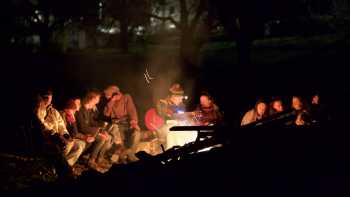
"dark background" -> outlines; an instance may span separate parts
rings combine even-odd
[[[117,167],[105,176],[90,174],[85,177],[87,182],[81,182],[83,188],[92,183],[92,179],[108,181],[119,176],[129,181],[120,181],[121,185],[132,190],[133,180],[139,179],[138,183],[152,179],[157,188],[170,189],[173,183],[181,188],[192,190],[189,185],[203,185],[209,188],[212,181],[219,180],[212,191],[230,192],[232,182],[234,191],[246,191],[250,194],[262,194],[266,191],[308,191],[321,193],[326,190],[331,193],[346,184],[348,179],[347,167],[348,105],[350,90],[349,65],[349,16],[346,8],[338,10],[333,1],[289,1],[283,4],[273,0],[262,3],[258,1],[240,2],[210,1],[206,10],[212,30],[193,34],[203,36],[196,59],[182,51],[189,35],[185,26],[174,32],[158,32],[131,39],[127,52],[122,32],[116,35],[104,35],[96,32],[96,22],[96,14],[90,14],[90,8],[97,9],[95,1],[92,6],[87,2],[73,1],[71,8],[64,10],[64,3],[57,3],[57,11],[53,6],[38,3],[34,6],[24,1],[8,1],[3,19],[1,55],[1,136],[0,140],[1,152],[24,156],[31,155],[28,143],[36,92],[49,86],[54,92],[53,103],[59,110],[67,98],[74,96],[83,96],[87,90],[96,88],[102,91],[108,84],[117,84],[122,91],[132,95],[139,113],[140,125],[144,128],[143,118],[146,110],[153,106],[155,100],[166,96],[169,85],[173,82],[179,82],[183,85],[188,96],[188,109],[192,110],[198,102],[198,95],[201,90],[209,90],[224,113],[226,122],[233,127],[229,131],[233,136],[227,138],[233,142],[226,149],[197,156],[163,169],[141,164],[129,167],[142,175],[127,171],[127,167]],[[324,127],[310,130],[292,129],[281,134],[278,129],[263,129],[240,134],[238,127],[242,115],[252,107],[258,98],[269,98],[280,95],[288,108],[292,95],[300,95],[309,100],[316,93],[320,94],[322,103],[326,105],[331,118],[331,123]],[[107,45],[99,46],[90,43],[85,49],[69,48],[63,52],[54,41],[44,42],[48,31],[63,31],[67,26],[62,25],[53,30],[44,28],[31,22],[29,26],[21,27],[21,20],[28,20],[37,9],[44,13],[54,14],[63,23],[84,16],[88,22],[76,25],[82,29],[94,29],[88,40],[100,37],[108,37]],[[131,8],[134,2],[129,1],[128,13],[118,10],[123,4],[105,10],[116,20],[121,22],[126,18],[136,24],[148,24],[148,22],[131,17],[135,15]],[[40,35],[42,40],[41,45],[35,46],[19,41],[33,34]],[[156,78],[151,85],[146,82],[143,75],[146,69]],[[234,25],[237,18],[241,21],[241,30]],[[271,34],[263,34],[267,24],[270,28]],[[151,184],[141,184],[141,188],[148,190]],[[171,180],[169,185],[161,179]],[[147,17],[140,14],[141,18],[149,21]],[[193,45],[198,41],[188,42]],[[201,180],[209,180],[197,184]],[[320,166],[314,170],[314,166]]]

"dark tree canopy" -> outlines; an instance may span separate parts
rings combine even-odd
[[[276,19],[299,17],[306,16],[308,15],[306,4],[301,0],[287,0],[283,1],[275,0],[268,0],[264,1],[256,0],[238,0],[234,1],[214,0],[210,0],[210,5],[215,7],[217,16],[219,20],[226,30],[232,39],[237,41],[238,47],[238,55],[240,64],[250,64],[250,49],[252,42],[259,34],[259,32],[263,30],[263,24],[269,20]]]

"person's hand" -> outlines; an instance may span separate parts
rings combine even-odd
[[[123,142],[120,136],[119,136],[117,137],[116,138],[114,141],[115,141],[115,144],[122,145]]]
[[[54,136],[56,144],[63,150],[63,148],[64,150],[68,142],[63,135],[55,134]]]
[[[63,137],[66,142],[70,142],[74,140],[73,139],[69,134],[64,134]]]
[[[136,125],[132,125],[129,127],[136,130],[140,130],[140,128],[136,123]]]
[[[115,100],[113,96],[108,102],[107,104],[107,108],[112,108],[115,102]]]
[[[68,137],[64,135],[60,135],[59,138],[61,142],[62,143],[67,144],[68,140]]]
[[[104,132],[99,133],[99,135],[103,140],[107,140],[108,138],[108,134],[107,133],[103,131]]]
[[[86,142],[91,143],[95,141],[95,138],[92,136],[87,136],[86,138]]]
[[[63,148],[65,146],[65,142],[63,136],[61,136],[57,133],[55,133],[52,135],[51,136],[52,141],[60,147]]]
[[[170,117],[171,116],[175,113],[171,110],[169,109],[166,109],[165,114]]]
[[[140,129],[140,128],[136,120],[131,120],[130,123],[130,128],[135,129],[141,130]]]
[[[305,122],[302,118],[301,114],[300,113],[297,117],[296,122],[295,120],[295,124],[299,126],[304,125],[305,125]]]

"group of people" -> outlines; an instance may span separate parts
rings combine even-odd
[[[53,93],[49,89],[38,94],[35,112],[43,139],[44,150],[49,153],[51,149],[59,153],[71,169],[83,155],[87,155],[86,164],[90,167],[96,169],[100,166],[106,166],[116,162],[125,162],[138,160],[135,155],[137,147],[141,140],[141,132],[137,110],[132,97],[128,94],[124,93],[115,85],[110,85],[101,93],[95,90],[87,92],[83,98],[74,97],[67,100],[61,111],[52,106]],[[184,102],[184,90],[180,84],[176,83],[170,86],[167,98],[159,100],[149,112],[153,113],[146,113],[145,122],[148,130],[156,136],[159,144],[167,148],[177,144],[169,143],[169,129],[174,126],[193,125],[207,126],[222,124],[223,116],[211,95],[207,92],[201,92],[198,106],[192,112],[187,112]],[[254,108],[245,113],[241,122],[242,127],[260,120],[290,111],[296,112],[296,118],[287,125],[309,125],[322,120],[319,95],[314,95],[310,103],[306,102],[299,96],[293,96],[290,108],[285,105],[282,99],[276,97],[269,103],[258,99]],[[174,133],[173,137],[182,138],[180,145],[194,140],[194,136],[181,134],[177,137]]]
[[[308,103],[306,99],[299,96],[294,96],[292,97],[290,106],[284,104],[283,100],[280,98],[273,98],[269,103],[263,100],[258,100],[255,105],[254,108],[245,113],[241,121],[241,126],[247,125],[269,117],[273,117],[279,114],[290,112],[295,112],[295,118],[291,121],[287,121],[285,124],[288,126],[304,126],[321,123],[326,117],[327,119],[324,109],[323,105],[321,105],[320,100],[320,96],[317,94],[315,94]]]
[[[180,84],[175,83],[170,87],[168,96],[164,99],[161,99],[157,102],[156,107],[157,114],[161,117],[160,119],[162,123],[155,127],[159,142],[168,149],[174,145],[182,145],[188,142],[193,141],[196,136],[191,134],[187,135],[183,133],[178,135],[172,134],[173,138],[169,138],[169,129],[174,126],[202,126],[215,125],[219,124],[223,121],[223,117],[222,113],[219,108],[215,103],[213,97],[206,91],[201,92],[199,99],[199,103],[195,110],[190,112],[186,112],[185,106],[183,102],[184,96],[184,91]],[[177,143],[169,143],[169,140],[175,139],[176,138]]]
[[[140,140],[140,128],[138,124],[138,115],[132,97],[128,94],[123,94],[116,85],[112,85],[105,89],[103,95],[97,91],[89,91],[82,99],[78,98],[71,98],[67,100],[62,110],[59,111],[53,107],[52,102],[53,94],[50,90],[46,90],[38,94],[35,112],[40,128],[44,143],[44,151],[49,153],[49,147],[62,155],[69,167],[73,167],[78,160],[84,153],[88,152],[88,166],[95,169],[99,166],[105,166],[117,161],[124,162],[137,160],[134,154],[138,143]]]
[[[110,85],[101,93],[95,90],[87,92],[83,98],[71,98],[66,101],[62,110],[57,110],[52,104],[53,94],[51,90],[46,90],[39,93],[37,97],[37,104],[35,110],[36,117],[40,126],[40,132],[43,138],[44,151],[49,152],[50,148],[60,155],[67,164],[68,167],[73,170],[75,165],[82,155],[86,155],[86,165],[96,170],[100,166],[105,166],[110,165],[115,162],[125,162],[138,160],[135,155],[138,145],[141,140],[141,130],[139,124],[138,114],[132,97],[128,94],[122,93],[117,85]],[[167,140],[168,126],[167,120],[181,120],[180,116],[185,113],[185,106],[183,102],[184,96],[184,89],[177,83],[171,86],[167,98],[159,100],[155,106],[157,114],[163,123],[156,127],[152,130],[159,139],[159,143],[165,145]],[[200,95],[200,103],[195,111],[190,113],[186,113],[186,117],[192,120],[191,124],[204,125],[217,124],[222,120],[222,116],[217,106],[210,95],[205,92]]]

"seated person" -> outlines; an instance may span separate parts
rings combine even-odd
[[[70,166],[73,166],[80,156],[84,148],[84,144],[80,140],[74,139],[71,137],[60,114],[51,104],[52,100],[52,92],[48,90],[38,96],[38,104],[36,110],[36,114],[38,119],[41,124],[43,135],[47,145],[53,145],[59,149],[59,151],[62,151],[65,158],[67,162]]]
[[[223,117],[218,107],[214,102],[212,97],[206,92],[202,92],[200,96],[200,103],[197,107],[194,113],[194,119],[196,119],[198,121],[199,125],[203,125],[205,126],[210,125],[219,124],[223,121],[222,120]]]
[[[79,150],[81,153],[85,150],[86,144],[87,143],[89,143],[94,139],[79,132],[77,127],[75,115],[78,110],[79,112],[80,106],[80,101],[79,97],[74,99],[69,99],[66,103],[63,110],[60,113],[62,117],[68,131],[70,135],[74,139],[75,139],[81,143],[82,145]]]
[[[259,99],[256,103],[255,107],[247,112],[245,114],[242,119],[241,124],[241,126],[246,125],[247,125],[254,122],[262,119],[266,117],[267,117],[267,105],[264,101],[260,100]]]
[[[170,87],[169,91],[169,95],[164,99],[160,99],[157,103],[157,111],[160,116],[164,119],[166,120],[173,119],[173,117],[176,113],[180,113],[185,111],[185,106],[183,102],[184,96],[184,91],[180,84],[174,84]]]
[[[96,106],[100,99],[100,93],[93,91],[89,91],[83,100],[81,109],[76,113],[77,127],[79,132],[86,136],[86,141],[88,142],[95,141],[92,148],[92,152],[88,163],[90,167],[95,168],[100,164],[105,164],[109,162],[105,158],[105,153],[111,146],[111,136],[107,132],[103,131],[104,123],[96,121],[96,114],[95,110]]]
[[[113,95],[107,104],[104,110],[104,115],[112,120],[112,124],[114,125],[115,130],[114,128],[111,132],[114,138],[114,143],[118,144],[122,143],[126,149],[127,157],[132,161],[137,160],[134,154],[140,141],[140,128],[138,124],[138,116],[136,108],[132,98],[129,94],[124,94],[118,89]]]
[[[293,124],[297,126],[303,126],[308,125],[311,123],[310,114],[305,102],[303,101],[301,97],[297,96],[293,96],[292,99],[292,104],[291,108],[297,112],[297,116]]]
[[[330,120],[329,113],[325,105],[324,106],[324,102],[320,102],[320,95],[318,94],[314,94],[311,101],[310,114],[310,116],[312,120],[312,123],[317,125],[318,124],[323,124]]]
[[[174,126],[181,125],[180,123],[185,115],[185,106],[183,102],[184,96],[184,91],[180,84],[175,83],[171,86],[169,90],[169,94],[167,98],[159,100],[156,106],[158,115],[164,120],[165,124],[158,129],[157,132],[159,143],[168,149],[176,145],[183,145],[186,143],[191,142],[195,140],[197,136],[197,132],[173,132],[175,131],[169,132],[169,129]]]
[[[174,126],[172,125],[166,124],[166,121],[174,119],[173,115],[179,112],[184,112],[185,110],[185,106],[183,102],[183,98],[184,92],[183,88],[178,84],[174,83],[169,89],[169,93],[167,97],[165,99],[161,99],[157,102],[156,107],[157,112],[159,116],[159,117],[163,119],[165,124],[158,129],[157,132],[158,137],[160,144],[164,145],[166,148],[167,134],[169,131],[170,127]]]

